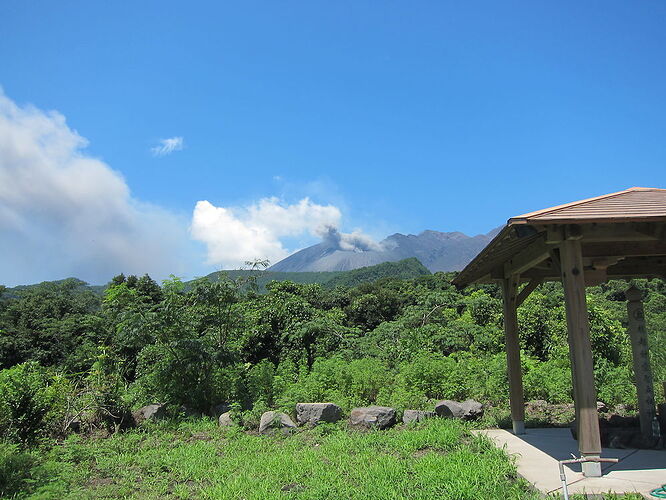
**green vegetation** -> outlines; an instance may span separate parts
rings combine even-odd
[[[501,451],[495,448],[485,439],[473,436],[460,422],[440,420],[408,428],[366,433],[352,432],[330,424],[287,437],[279,436],[272,437],[248,435],[235,429],[221,430],[211,422],[163,422],[140,431],[133,431],[103,440],[72,436],[61,446],[54,448],[43,462],[26,470],[24,481],[28,484],[29,498],[53,499],[80,498],[203,498],[228,499],[251,498],[412,498],[416,499],[445,498],[458,500],[483,498],[536,499],[523,481],[516,479],[515,470]]]
[[[224,499],[225,490],[266,499],[285,486],[284,495],[323,498],[332,491],[375,492],[374,496],[423,498],[445,491],[463,492],[455,498],[489,498],[502,489],[506,498],[530,498],[520,483],[513,480],[509,461],[455,424],[439,422],[401,432],[358,434],[336,427],[324,427],[285,439],[243,435],[242,430],[218,431],[207,417],[183,421],[185,414],[211,415],[213,405],[231,403],[236,420],[254,431],[262,412],[274,408],[293,413],[296,402],[327,400],[338,404],[347,412],[355,406],[378,404],[427,410],[436,400],[474,398],[492,406],[485,425],[505,424],[508,411],[501,300],[496,286],[481,286],[458,292],[450,283],[451,274],[426,274],[410,279],[382,278],[388,267],[373,270],[375,281],[327,288],[322,285],[272,281],[259,293],[256,273],[183,282],[174,277],[159,286],[149,277],[117,276],[101,297],[75,279],[29,287],[0,295],[0,489],[5,496],[65,497],[198,495]],[[572,402],[563,295],[559,284],[543,284],[524,302],[519,311],[526,399],[562,403]],[[629,343],[626,333],[625,282],[612,282],[587,290],[599,399],[611,406],[635,404]],[[658,280],[635,282],[644,292],[655,380],[666,380],[666,284]],[[172,423],[131,430],[131,410],[153,402],[167,403]],[[358,270],[349,283],[371,278],[367,270]],[[336,479],[338,465],[346,473]],[[209,437],[193,438],[195,430]]]

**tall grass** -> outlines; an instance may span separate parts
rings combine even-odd
[[[40,467],[50,469],[52,476],[47,484],[34,485],[28,497],[44,499],[91,498],[173,498],[256,499],[289,498],[318,499],[407,499],[445,498],[457,500],[491,498],[522,499],[537,498],[516,475],[514,467],[503,451],[494,448],[485,438],[472,435],[464,424],[452,421],[434,420],[423,424],[380,432],[360,432],[347,430],[343,425],[328,425],[286,436],[262,436],[245,434],[237,429],[217,429],[212,422],[200,421],[161,423],[143,431],[135,431],[104,439],[82,439],[75,436],[53,449]]]

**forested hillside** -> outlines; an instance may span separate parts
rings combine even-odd
[[[204,277],[187,285],[176,278],[159,285],[149,277],[117,276],[102,296],[73,279],[33,286],[0,295],[0,432],[5,440],[0,445],[0,494],[32,491],[34,484],[47,489],[53,476],[62,478],[48,498],[56,498],[75,484],[86,484],[94,469],[76,470],[77,437],[44,456],[50,446],[71,433],[98,436],[120,433],[134,424],[131,411],[149,403],[162,402],[176,422],[188,415],[215,415],[215,407],[224,402],[243,427],[256,430],[261,413],[274,408],[293,414],[296,402],[330,400],[347,412],[352,408],[371,404],[420,409],[432,408],[434,400],[475,398],[494,411],[488,425],[502,424],[508,415],[508,394],[499,291],[495,286],[481,286],[460,291],[451,286],[452,274],[437,273],[406,280],[387,278],[350,287],[273,281],[266,285],[266,293],[258,293],[254,275],[245,273],[232,278],[223,274],[215,281]],[[562,290],[559,284],[540,285],[519,309],[526,400],[545,400],[552,404],[571,402],[571,383]],[[617,281],[587,290],[598,398],[609,406],[623,405],[629,412],[636,401],[626,327],[625,283]],[[644,292],[655,381],[665,380],[666,284],[659,280],[635,282]],[[92,440],[85,450],[105,450],[106,455],[126,441],[98,445]],[[157,473],[164,489],[169,492],[169,473]],[[132,453],[123,455],[132,463],[141,457]],[[351,281],[368,278],[361,269]],[[48,467],[70,467],[61,473]],[[87,460],[98,468],[104,462]],[[130,435],[128,444],[142,436]],[[418,271],[418,261],[409,264]]]
[[[229,278],[234,279],[251,277],[259,292],[266,292],[266,285],[272,281],[289,281],[302,284],[319,284],[328,289],[338,286],[353,286],[368,282],[372,282],[384,278],[409,279],[432,273],[414,257],[395,262],[388,262],[347,271],[307,272],[289,272],[266,270],[240,270],[222,271],[209,274],[205,277],[212,281]]]
[[[503,347],[501,303],[496,286],[483,286],[459,292],[450,283],[450,275],[438,273],[409,280],[390,279],[327,290],[320,285],[273,281],[264,295],[249,290],[246,276],[212,282],[202,277],[187,288],[176,278],[159,285],[148,277],[117,277],[102,297],[71,280],[28,288],[0,301],[0,392],[0,427],[20,442],[28,443],[44,436],[67,433],[73,419],[88,427],[112,426],[131,408],[157,401],[179,408],[207,413],[214,404],[235,402],[244,410],[278,407],[289,409],[298,401],[331,400],[345,407],[373,402],[401,407],[425,407],[431,399],[472,397],[494,404],[504,405],[508,395]],[[541,285],[519,310],[523,354],[526,398],[560,402],[571,401],[571,392],[563,299],[559,284]],[[632,404],[634,400],[624,297],[626,282],[613,282],[589,289],[588,298],[599,398],[609,404]],[[664,380],[664,337],[666,330],[666,286],[659,280],[637,282],[645,292],[655,380]],[[29,391],[48,410],[26,428],[16,427],[12,391]]]

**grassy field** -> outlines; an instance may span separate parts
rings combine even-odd
[[[348,498],[353,499],[445,498],[456,499],[526,499],[537,498],[515,474],[515,469],[503,452],[492,447],[485,439],[471,435],[465,425],[454,421],[435,420],[404,429],[365,433],[349,431],[342,426],[324,426],[287,436],[252,436],[235,429],[219,429],[211,421],[165,422],[105,439],[73,437],[50,451],[45,461],[34,467],[32,479],[25,483],[28,498],[52,499],[79,498],[200,498],[233,499],[293,498],[314,499]]]

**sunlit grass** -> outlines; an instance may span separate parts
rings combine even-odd
[[[84,439],[74,437],[52,450],[45,466],[52,481],[35,489],[31,498],[191,498],[230,499],[297,498],[320,499],[342,498],[375,499],[424,498],[477,499],[485,498],[528,499],[539,497],[529,491],[525,482],[516,478],[515,469],[502,451],[494,448],[485,438],[471,435],[464,424],[452,421],[435,420],[413,427],[366,433],[347,430],[344,426],[324,426],[292,435],[271,437],[246,434],[237,429],[219,429],[211,422],[162,423],[141,431],[135,431],[105,439]]]

